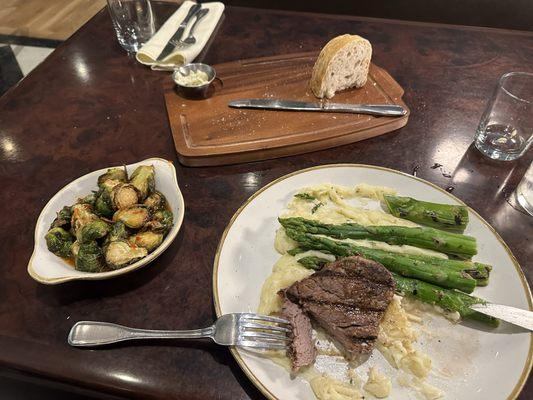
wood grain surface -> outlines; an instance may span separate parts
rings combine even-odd
[[[165,94],[166,106],[176,149],[181,163],[188,166],[208,166],[248,162],[294,155],[338,146],[380,135],[405,126],[409,116],[409,112],[404,116],[395,118],[343,113],[297,112],[239,109],[230,108],[228,104],[231,100],[250,98],[276,99],[311,102],[318,102],[310,90],[309,85],[312,69],[318,53],[313,52],[240,60],[214,66],[221,83],[213,82],[208,99],[188,99],[171,84]],[[403,90],[393,78],[382,69],[371,63],[367,82],[363,88],[346,90],[335,95],[331,102],[354,104],[398,104],[409,110],[402,100]]]
[[[164,91],[171,77],[166,73],[154,72],[128,57],[117,42],[107,10],[102,10],[0,100],[0,210],[3,217],[0,241],[0,370],[10,370],[24,380],[29,374],[57,385],[69,385],[129,398],[150,399],[203,399],[238,400],[263,398],[238,367],[227,349],[204,344],[152,343],[112,347],[100,352],[69,348],[65,336],[77,320],[100,320],[138,327],[160,329],[187,329],[208,326],[215,319],[211,286],[214,255],[223,230],[238,207],[257,190],[282,175],[311,166],[334,163],[366,163],[412,173],[450,191],[473,208],[499,232],[519,261],[530,283],[533,279],[533,219],[514,208],[512,193],[532,158],[531,151],[517,162],[505,163],[488,160],[471,147],[475,129],[500,74],[513,70],[533,71],[533,34],[524,32],[477,29],[338,16],[326,16],[228,7],[218,32],[200,60],[212,65],[242,59],[319,50],[331,37],[349,32],[368,38],[374,46],[373,62],[387,70],[405,90],[404,101],[412,109],[408,125],[396,131],[348,145],[285,158],[226,166],[189,168],[179,165],[165,108]],[[43,206],[59,189],[81,175],[106,166],[138,161],[155,155],[174,162],[186,205],[185,221],[175,242],[149,267],[110,281],[80,282],[51,287],[38,284],[27,275],[26,267],[32,251],[35,222]],[[153,2],[159,21],[164,21],[176,7]],[[533,399],[533,383],[529,379],[519,399]]]

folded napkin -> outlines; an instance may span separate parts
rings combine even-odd
[[[140,63],[154,67],[161,66],[166,66],[179,65],[192,62],[204,47],[212,34],[224,10],[224,5],[220,2],[202,3],[202,8],[208,8],[209,12],[205,15],[196,27],[194,34],[196,40],[195,44],[182,48],[177,48],[160,62],[155,61],[163,49],[177,30],[180,24],[185,18],[189,10],[195,3],[192,1],[185,1],[180,7],[164,24],[150,40],[143,45],[141,49],[137,52],[136,58]],[[182,37],[183,40],[188,36],[190,28],[195,20],[194,16],[190,22]]]

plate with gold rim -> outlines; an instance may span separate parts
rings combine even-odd
[[[223,234],[215,257],[213,277],[214,302],[217,315],[235,312],[257,312],[262,285],[280,256],[274,248],[275,231],[280,227],[277,219],[298,189],[322,183],[329,183],[351,187],[361,183],[394,188],[399,194],[437,203],[464,205],[458,198],[429,182],[401,172],[381,167],[357,164],[334,164],[314,167],[294,172],[277,179],[256,192],[235,213]],[[420,348],[432,358],[432,372],[427,380],[444,392],[444,398],[462,400],[515,399],[525,383],[532,367],[533,346],[531,333],[504,323],[495,329],[486,329],[479,325],[467,323],[453,324],[441,316],[429,316]],[[533,310],[533,301],[529,287],[521,268],[509,249],[494,229],[477,213],[469,208],[469,225],[464,233],[476,237],[478,244],[478,253],[474,260],[489,263],[494,266],[488,286],[476,288],[474,295],[495,303]],[[265,357],[242,349],[232,348],[232,353],[240,367],[268,399],[316,399],[308,381],[301,376],[292,377],[284,368]],[[393,377],[391,399],[417,399],[421,394],[399,384]],[[358,368],[369,369],[365,364],[377,366],[390,372],[387,362],[375,349],[371,358]]]

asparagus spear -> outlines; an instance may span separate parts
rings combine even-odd
[[[396,283],[396,292],[401,295],[413,297],[423,302],[440,306],[442,308],[447,311],[458,312],[462,318],[471,319],[486,323],[494,327],[499,326],[499,320],[470,309],[470,306],[476,304],[486,304],[485,300],[459,292],[455,290],[446,289],[415,279],[406,278],[393,272],[392,274]]]
[[[299,243],[300,246],[306,249],[325,250],[339,257],[343,257],[358,254],[366,258],[379,262],[392,272],[395,272],[404,276],[415,278],[445,287],[458,289],[467,293],[471,293],[476,286],[476,280],[467,274],[463,272],[456,271],[445,267],[433,265],[422,261],[414,260],[399,254],[387,252],[335,241],[328,238],[316,236],[291,228],[285,228],[288,236]]]
[[[326,224],[315,221],[302,218],[279,218],[279,222],[286,228],[288,227],[314,234],[321,234],[340,239],[350,238],[351,239],[366,239],[384,242],[395,245],[410,245],[422,248],[439,251],[440,252],[465,258],[470,258],[477,253],[476,244],[476,239],[470,236],[447,232],[431,228],[417,227],[385,226],[362,226],[357,224],[349,223],[334,225]]]
[[[396,293],[403,296],[409,296],[423,302],[439,306],[447,311],[458,312],[462,318],[477,320],[488,324],[495,327],[499,325],[499,320],[470,309],[469,307],[474,304],[483,304],[486,302],[479,298],[471,296],[455,290],[447,289],[437,286],[415,279],[407,278],[393,272],[392,274],[396,284]],[[317,270],[319,270],[330,261],[314,256],[300,258],[298,262],[307,268]]]
[[[458,232],[462,233],[468,224],[468,212],[467,207],[426,202],[407,197],[385,195],[384,197],[387,207],[394,216],[406,219],[416,223],[454,232]]]

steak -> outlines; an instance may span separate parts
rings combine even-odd
[[[342,259],[326,266],[320,271],[290,286],[285,293],[288,299],[297,304],[319,325],[334,339],[343,346],[349,358],[353,358],[360,354],[367,354],[372,351],[379,332],[379,324],[394,295],[395,284],[391,274],[382,264],[357,256]]]
[[[312,326],[309,318],[298,305],[289,300],[282,291],[278,294],[283,297],[284,301],[282,307],[282,318],[286,319],[290,322],[292,329],[290,335],[292,340],[289,345],[288,351],[288,355],[292,362],[292,369],[296,372],[302,367],[312,364],[316,356],[316,352],[312,337]]]

